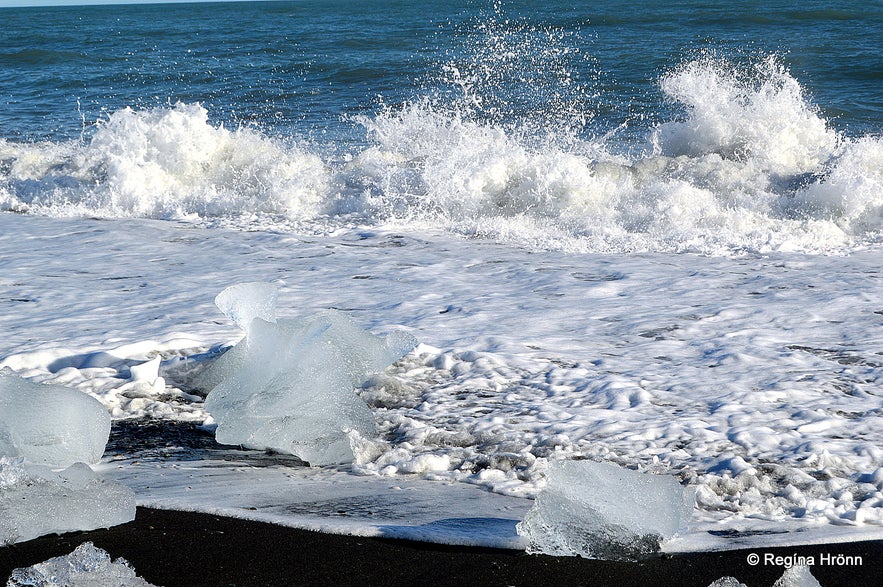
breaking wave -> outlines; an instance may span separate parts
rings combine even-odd
[[[328,190],[324,165],[318,156],[245,128],[232,131],[209,124],[208,113],[200,104],[178,104],[171,108],[137,111],[127,108],[113,113],[105,120],[98,123],[96,131],[87,142],[18,144],[0,141],[0,195],[4,209],[49,214],[84,214],[168,218],[196,215],[204,217],[262,212],[300,216],[315,215]]]
[[[293,221],[321,230],[364,224],[440,228],[471,237],[485,237],[546,248],[593,252],[692,251],[711,254],[782,250],[828,253],[879,242],[883,231],[883,140],[875,136],[851,138],[834,131],[787,69],[773,56],[746,68],[709,55],[684,62],[662,77],[658,86],[682,114],[677,118],[645,129],[642,148],[624,147],[616,133],[581,139],[571,129],[525,127],[476,115],[474,110],[426,98],[360,118],[368,147],[353,147],[345,157],[321,157],[319,149],[272,137],[254,128],[229,129],[210,123],[207,110],[197,103],[138,111],[123,108],[99,122],[91,137],[67,143],[17,143],[0,140],[0,206],[3,210],[50,215],[209,219],[232,218],[246,226],[257,217]]]

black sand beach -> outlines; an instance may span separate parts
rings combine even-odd
[[[211,515],[140,508],[135,521],[111,529],[49,536],[0,548],[0,580],[5,580],[14,568],[28,566],[56,556],[65,555],[87,540],[108,551],[113,558],[123,557],[133,565],[139,575],[154,584],[167,587],[184,586],[258,587],[310,585],[525,585],[659,586],[706,587],[721,576],[733,576],[751,587],[771,586],[786,569],[776,564],[748,564],[749,551],[663,556],[637,564],[533,555],[507,550],[451,547],[424,543],[331,535]],[[877,587],[883,584],[883,541],[866,542],[757,551],[757,555],[802,556],[842,555],[862,564],[841,565],[829,564],[812,566],[812,573],[824,587]]]

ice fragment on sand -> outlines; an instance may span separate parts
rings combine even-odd
[[[727,576],[716,580],[707,587],[748,587],[743,583],[733,577]]]
[[[806,565],[795,565],[785,571],[781,578],[774,583],[773,587],[822,587],[817,579],[811,574],[810,567]]]
[[[822,587],[817,579],[811,574],[809,565],[796,565],[786,569],[782,576],[773,585],[773,587]],[[734,577],[722,577],[709,585],[709,587],[747,587]]]
[[[587,461],[561,461],[550,464],[548,475],[548,485],[539,495],[523,521],[517,525],[518,534],[529,538],[528,551],[559,556],[576,555],[592,558],[619,560],[633,560],[659,550],[661,540],[672,537],[686,525],[693,508],[693,492],[680,485],[675,477],[640,473],[610,464]]]
[[[80,545],[69,555],[53,558],[30,567],[14,569],[7,583],[7,587],[44,587],[64,585],[70,587],[154,587],[150,583],[137,576],[134,570],[125,559],[119,558],[113,562],[106,551],[96,547],[89,541]]]
[[[36,465],[26,465],[22,460],[0,457],[0,546],[32,539],[46,534],[105,528],[134,520],[136,507],[134,493],[130,488],[118,483],[101,479],[84,463],[75,464],[60,472],[54,472],[48,467]]]
[[[199,386],[210,390],[205,405],[218,425],[216,436],[218,442],[293,454],[314,465],[352,462],[353,456],[349,435],[354,432],[364,437],[375,435],[373,412],[353,390],[373,373],[384,369],[416,346],[416,339],[406,334],[397,332],[382,339],[364,330],[345,314],[328,309],[308,318],[272,321],[256,316],[248,325],[246,337],[224,355],[200,378]],[[217,297],[229,306],[237,307],[240,316],[257,315],[247,306],[255,301],[252,288],[233,287]]]
[[[80,391],[56,385],[35,384],[15,375],[11,370],[5,369],[0,372],[0,456],[21,457],[32,463],[66,467],[76,462],[97,463],[103,454],[109,436],[111,421],[109,413],[99,401]]]

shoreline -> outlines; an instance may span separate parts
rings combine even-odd
[[[878,585],[883,559],[883,541],[874,541],[740,551],[664,555],[635,563],[533,555],[513,550],[457,547],[403,540],[335,535],[215,515],[138,507],[135,521],[108,529],[47,536],[0,548],[0,580],[5,580],[14,568],[29,566],[56,556],[67,555],[86,540],[107,551],[113,559],[124,557],[146,581],[164,587],[335,585],[574,585],[628,586],[637,585],[670,585],[706,587],[723,576],[733,576],[750,587],[771,585],[785,572],[785,565],[802,557],[821,563],[824,557],[844,557],[854,564],[838,565],[830,561],[812,566],[811,573],[824,586],[849,585],[855,587]],[[761,557],[760,563],[752,566],[747,559],[753,551]]]

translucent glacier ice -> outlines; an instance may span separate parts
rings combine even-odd
[[[707,587],[747,587],[746,585],[735,578],[730,576],[726,576],[716,580]]]
[[[23,460],[0,457],[0,546],[32,539],[45,534],[104,528],[131,521],[135,516],[135,496],[131,489],[119,483],[102,479],[83,463],[75,464],[60,472],[56,472],[45,466],[25,464]]]
[[[809,565],[795,565],[785,570],[781,578],[774,583],[773,587],[821,587],[820,583],[811,573]]]
[[[819,581],[811,574],[810,567],[806,565],[796,565],[786,569],[781,577],[774,583],[772,587],[821,587]],[[722,577],[709,585],[708,587],[748,587],[733,577]]]
[[[94,546],[90,541],[79,545],[70,555],[56,557],[30,567],[14,569],[7,583],[7,587],[37,587],[62,585],[73,587],[153,587],[150,583],[137,576],[134,570],[125,559],[119,558],[113,562],[108,552]]]
[[[57,385],[34,384],[16,375],[10,370],[4,369],[0,374],[0,456],[23,457],[30,463],[51,465],[59,467],[68,466],[76,462],[97,463],[103,454],[110,432],[111,418],[107,410],[99,401],[80,391]]]
[[[254,318],[260,318],[269,322],[275,322],[275,314],[278,295],[278,290],[276,286],[270,283],[262,282],[250,282],[233,285],[227,288],[215,297],[215,303],[224,315],[233,322],[241,329],[246,331]]]
[[[578,555],[588,558],[619,560],[633,560],[658,551],[662,540],[673,536],[687,524],[693,508],[693,492],[680,485],[675,477],[640,473],[607,463],[567,460],[552,463],[548,469],[548,486],[539,493],[534,504],[517,528],[518,533],[529,540],[528,551],[559,556]]]
[[[245,338],[219,358],[202,376],[196,384],[209,392],[205,405],[218,425],[216,435],[218,442],[293,454],[314,465],[344,463],[354,460],[349,435],[373,436],[375,432],[373,413],[353,390],[371,374],[384,369],[416,346],[416,339],[406,334],[397,332],[382,339],[364,330],[345,314],[331,310],[322,311],[308,318],[269,320],[264,308],[271,307],[266,289],[253,284],[242,284],[225,290],[217,298],[218,307],[241,325],[250,317]]]

